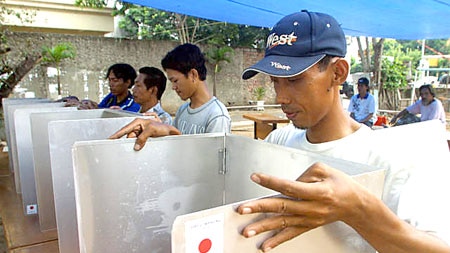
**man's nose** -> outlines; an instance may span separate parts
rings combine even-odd
[[[289,97],[289,93],[287,92],[285,88],[279,85],[278,84],[275,88],[276,99],[276,103],[279,104],[288,104],[290,101]]]
[[[288,97],[282,96],[278,96],[277,94],[276,99],[276,103],[279,104],[289,104],[290,99]]]

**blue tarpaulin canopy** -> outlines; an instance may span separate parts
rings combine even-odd
[[[305,9],[310,11],[327,13],[336,18],[341,24],[347,36],[364,36],[412,40],[423,39],[445,39],[450,38],[450,0],[444,0],[283,0],[279,1],[275,0],[124,0],[127,2],[158,9],[218,21],[263,27],[272,27],[279,19],[288,14]]]

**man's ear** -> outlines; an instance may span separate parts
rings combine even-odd
[[[158,87],[157,86],[153,86],[149,88],[151,92],[151,94],[156,96],[158,91]]]
[[[191,69],[189,72],[189,80],[190,78],[192,82],[195,82],[196,80],[200,80],[199,79],[198,71],[195,69]]]
[[[347,78],[349,71],[350,68],[348,62],[343,58],[338,58],[335,63],[334,74],[334,81],[339,85],[345,82]]]

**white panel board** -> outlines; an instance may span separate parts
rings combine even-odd
[[[167,137],[151,139],[140,152],[133,151],[134,139],[102,141],[76,142],[74,148],[75,187],[80,245],[80,252],[170,252],[170,232],[172,223],[176,216],[223,204],[224,177],[218,170],[223,164],[223,136],[213,135],[209,138],[194,136]]]
[[[176,216],[225,204],[228,199],[233,200],[249,196],[260,197],[268,193],[261,187],[257,187],[248,179],[255,165],[259,165],[261,170],[276,172],[277,168],[273,165],[289,156],[286,170],[292,169],[286,176],[300,173],[299,163],[308,163],[311,159],[304,159],[311,154],[278,146],[278,151],[274,151],[274,145],[239,136],[219,134],[210,135],[180,136],[150,139],[142,151],[133,151],[134,139],[106,141],[76,142],[74,148],[75,187],[81,252],[170,252],[170,228]],[[353,172],[370,172],[376,170],[369,166],[321,157],[329,162],[335,160],[336,167],[344,167]],[[377,194],[381,195],[381,187],[376,180]],[[236,153],[248,154],[245,157]],[[237,177],[228,177],[233,173]],[[235,154],[237,161],[232,161]],[[234,181],[238,177],[243,179]]]
[[[59,252],[64,253],[79,253],[78,227],[76,219],[76,209],[73,170],[72,149],[73,144],[77,141],[106,139],[123,126],[132,121],[136,117],[122,117],[120,118],[105,118],[93,119],[71,120],[59,120],[49,122],[49,142],[54,199],[57,228],[58,236]]]
[[[35,183],[33,152],[32,147],[31,124],[30,115],[33,113],[54,112],[55,113],[67,111],[73,111],[77,109],[73,107],[63,107],[64,103],[53,103],[51,104],[40,104],[31,108],[29,107],[22,109],[19,108],[14,111],[14,123],[16,144],[15,153],[17,153],[17,165],[19,173],[20,185],[19,183],[22,195],[23,208],[25,215],[38,214],[37,205],[37,201]]]
[[[10,105],[24,104],[37,103],[49,103],[50,101],[49,99],[35,98],[26,98],[22,99],[18,98],[3,98],[2,101],[3,113],[4,117],[5,129],[6,140],[8,145],[9,146],[11,142],[11,137],[12,133],[11,132],[13,128],[12,126],[13,122],[13,111],[11,111]],[[10,154],[9,158],[9,162],[10,172],[14,172],[13,164],[12,160],[12,156]]]
[[[39,214],[39,220],[41,231],[56,229],[56,222],[52,180],[51,167],[49,144],[48,126],[49,122],[57,120],[80,119],[110,118],[127,117],[134,115],[138,116],[139,115],[130,113],[120,110],[98,109],[96,110],[78,110],[66,112],[50,113],[33,113],[31,116],[31,128],[33,143],[33,153],[35,177],[36,191]],[[88,131],[88,129],[80,129],[80,131]]]

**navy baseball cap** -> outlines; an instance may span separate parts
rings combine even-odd
[[[368,78],[364,77],[362,77],[358,79],[357,84],[363,84],[367,86],[369,85],[369,81]]]
[[[346,42],[344,32],[336,20],[332,17],[326,14],[306,11],[301,11],[286,16],[279,21],[272,29],[267,39],[265,54],[264,58],[252,66],[244,70],[241,78],[248,79],[254,76],[258,73],[264,73],[272,76],[281,77],[291,77],[300,74],[308,69],[322,59],[327,55],[345,57],[346,53]]]

